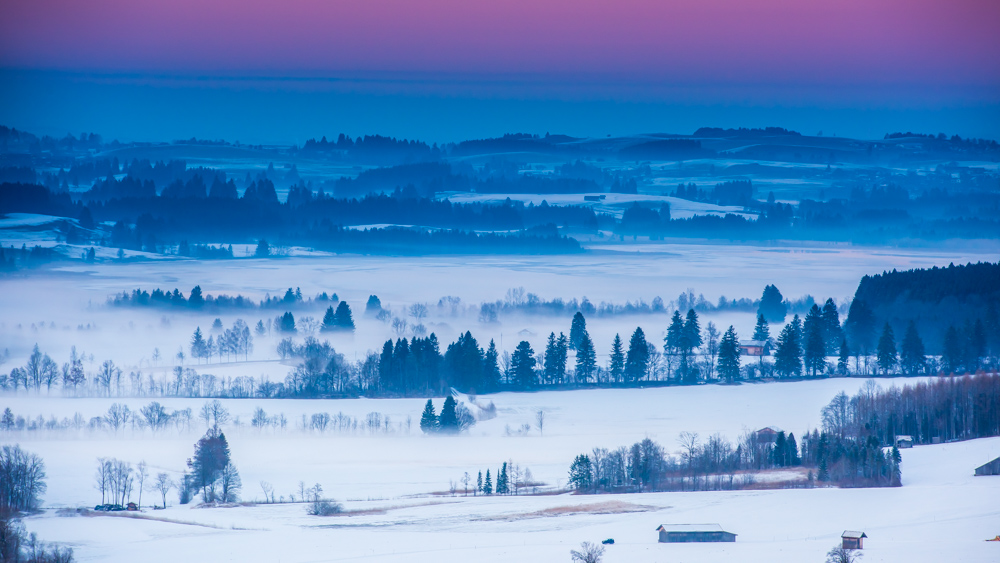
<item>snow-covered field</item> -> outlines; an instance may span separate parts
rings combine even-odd
[[[26,519],[27,527],[44,538],[73,545],[80,561],[174,561],[178,560],[283,561],[504,561],[513,556],[526,561],[569,561],[569,550],[583,541],[617,540],[607,551],[606,562],[713,561],[821,561],[845,528],[867,532],[865,561],[997,561],[1000,545],[983,541],[1000,532],[1000,477],[973,477],[973,468],[1000,454],[1000,438],[904,449],[902,489],[807,489],[759,491],[496,497],[463,497],[429,494],[448,490],[448,482],[512,460],[552,487],[564,485],[571,457],[595,447],[618,447],[650,436],[676,454],[680,431],[696,431],[703,439],[718,431],[734,440],[743,429],[774,426],[800,434],[819,425],[819,410],[837,391],[857,392],[865,379],[836,379],[795,383],[502,394],[478,398],[495,402],[499,417],[477,424],[466,436],[427,437],[416,426],[423,400],[413,399],[315,401],[269,400],[226,400],[224,405],[245,424],[255,406],[290,419],[289,430],[259,432],[245,426],[226,430],[234,460],[242,474],[245,500],[263,499],[258,482],[269,481],[279,495],[297,494],[299,481],[322,484],[325,492],[356,513],[326,518],[306,516],[303,504],[208,508],[178,506],[172,491],[167,511],[144,510],[140,519],[75,514],[67,509],[97,504],[101,497],[92,485],[96,457],[148,462],[153,472],[181,473],[201,429],[180,435],[172,430],[156,436],[123,433],[116,438],[104,432],[7,437],[44,458],[49,475],[44,514]],[[375,436],[308,432],[295,428],[300,415],[324,412],[363,416],[373,410],[391,416],[394,425],[412,416],[413,427]],[[88,418],[104,412],[113,400],[7,396],[0,403],[20,414],[70,416],[76,411]],[[655,529],[659,524],[717,523],[740,536],[735,544],[658,545]],[[531,422],[539,408],[547,413],[543,435],[535,428],[525,436],[507,436],[503,428]],[[168,408],[201,407],[198,400],[165,399]],[[125,399],[133,410],[149,400]],[[877,380],[880,385],[903,384],[905,380]],[[142,503],[154,502],[155,493],[145,492]]]

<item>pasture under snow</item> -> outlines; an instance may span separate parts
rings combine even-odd
[[[650,436],[675,454],[680,431],[696,431],[703,439],[718,431],[734,441],[743,430],[774,426],[799,434],[820,424],[819,411],[837,391],[857,392],[865,379],[834,379],[793,383],[500,394],[476,399],[496,403],[498,417],[480,423],[464,436],[423,436],[417,426],[423,399],[340,400],[223,400],[243,426],[226,428],[234,462],[241,470],[245,500],[263,499],[258,482],[269,481],[279,495],[297,494],[299,481],[322,484],[326,494],[344,503],[349,514],[330,517],[308,517],[302,503],[215,508],[177,506],[176,491],[169,494],[167,511],[144,510],[140,515],[80,515],[71,509],[97,504],[101,497],[92,485],[96,457],[148,462],[152,473],[180,474],[204,426],[197,423],[189,433],[121,431],[117,437],[104,431],[14,435],[7,438],[44,457],[49,475],[44,514],[26,519],[27,528],[45,539],[73,545],[80,561],[463,561],[473,558],[478,561],[569,561],[569,551],[583,541],[617,540],[607,551],[605,562],[714,561],[821,561],[845,528],[866,531],[865,561],[998,561],[1000,545],[983,541],[1000,533],[1000,477],[972,477],[974,468],[1000,454],[1000,437],[903,450],[903,487],[887,489],[816,489],[497,497],[463,497],[438,494],[468,471],[472,476],[511,460],[551,487],[564,486],[571,458],[594,447],[618,447]],[[360,418],[374,410],[390,416],[395,431],[387,435],[320,433],[297,428],[302,414],[343,412]],[[0,400],[19,414],[64,417],[79,412],[87,418],[104,413],[114,399],[75,399],[7,395]],[[740,536],[735,544],[657,544],[656,526],[666,523],[717,523]],[[289,429],[257,431],[246,424],[256,406],[289,419]],[[506,436],[505,428],[533,422],[536,410],[547,412],[543,435],[535,427],[525,436]],[[163,399],[167,408],[201,407],[201,399]],[[136,410],[149,399],[118,399]],[[143,505],[160,501],[156,493],[144,492]],[[914,380],[875,380],[885,387]],[[409,432],[398,426],[409,416],[413,422]]]

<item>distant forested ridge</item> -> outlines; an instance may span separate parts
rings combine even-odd
[[[945,355],[948,364],[947,339],[956,339],[955,346],[966,349],[974,356],[981,357],[986,349],[1000,346],[1000,263],[972,263],[965,265],[950,265],[944,268],[916,269],[904,271],[893,271],[863,277],[858,286],[845,327],[853,347],[874,349],[874,337],[887,322],[897,334],[903,335],[911,321],[927,343],[928,351]]]

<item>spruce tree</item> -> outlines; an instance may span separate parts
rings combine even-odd
[[[189,307],[194,308],[200,308],[204,306],[205,302],[200,285],[196,285],[192,290],[188,300]]]
[[[207,356],[206,352],[207,346],[199,326],[197,328],[193,335],[190,349],[192,357],[199,359]]]
[[[355,330],[355,326],[350,308],[346,301],[341,301],[338,305],[335,314],[335,324],[338,329],[352,332]]]
[[[421,430],[425,433],[433,433],[438,431],[438,417],[436,416],[434,407],[431,399],[428,399],[421,417],[420,424]]]
[[[645,338],[644,333],[638,326],[631,337],[624,368],[624,373],[626,381],[633,382],[638,381],[644,377],[648,368],[649,362],[649,345]]]
[[[558,366],[556,340],[554,332],[550,332],[544,354],[544,375],[546,384],[551,384],[555,382],[557,377]],[[498,478],[498,486],[499,484],[499,476]]]
[[[894,370],[898,362],[895,341],[891,326],[887,322],[884,326],[883,331],[878,343],[877,350],[877,363],[883,374],[887,375]]]
[[[831,355],[837,352],[840,343],[843,337],[843,331],[840,326],[839,313],[835,304],[831,298],[828,298],[823,307],[822,311],[822,315],[824,327],[824,339],[826,343],[827,351],[827,355]]]
[[[779,337],[775,354],[775,369],[779,375],[786,377],[797,376],[801,375],[802,366],[801,361],[801,351],[798,340],[796,331],[792,323],[788,323],[782,330]]]
[[[664,339],[664,353],[670,356],[675,356],[682,353],[684,326],[682,318],[678,310],[675,310],[672,316],[671,321]],[[683,377],[683,370],[677,369],[677,378]]]
[[[901,365],[905,373],[910,376],[917,375],[924,370],[926,363],[924,345],[917,331],[915,322],[911,320],[908,325],[901,347],[900,354]]]
[[[786,461],[787,455],[785,431],[779,431],[777,435],[771,451],[772,455],[772,462],[774,466],[783,467],[787,465]]]
[[[493,486],[491,476],[488,468],[482,490],[485,495],[493,495]]]
[[[528,341],[521,341],[517,346],[512,357],[511,366],[515,383],[520,389],[529,389],[534,387],[536,383],[535,369],[536,361],[534,357],[534,353]]]
[[[508,494],[509,490],[508,484],[507,463],[504,462],[501,469],[498,471],[496,479],[496,494],[501,495]]]
[[[578,382],[588,383],[595,373],[596,369],[596,355],[591,338],[588,333],[584,331],[580,342],[577,348],[576,361],[576,378]]]
[[[568,338],[561,332],[556,341],[556,378],[558,383],[562,383],[565,377],[568,359]]]
[[[460,430],[456,411],[457,403],[451,394],[447,394],[438,421],[438,430],[443,433],[454,434]]]
[[[811,375],[815,376],[817,371],[823,372],[825,366],[826,346],[825,337],[825,323],[821,311],[818,306],[814,304],[807,315],[803,327],[804,339],[804,357],[805,369],[809,371]]]
[[[734,327],[731,325],[724,334],[720,342],[718,360],[718,370],[720,377],[731,383],[740,377],[740,348],[738,338]]]
[[[702,345],[702,339],[699,322],[697,314],[693,309],[689,309],[687,313],[681,339],[681,363],[680,370],[683,378],[689,383],[693,383],[697,380],[698,370],[694,365],[693,356],[694,350]]]
[[[497,391],[500,387],[501,376],[498,361],[499,357],[495,342],[491,339],[489,346],[484,356],[483,369],[483,375],[481,385],[481,391],[488,393]]]
[[[786,464],[790,466],[797,466],[801,464],[798,452],[798,446],[795,438],[794,433],[790,433],[786,441]]]
[[[943,370],[945,374],[952,374],[961,373],[961,365],[963,353],[961,340],[958,329],[953,325],[946,330],[944,338],[941,361]]]
[[[767,285],[764,290],[758,308],[758,314],[763,316],[769,322],[775,323],[784,322],[787,312],[787,308],[784,302],[784,298],[776,286],[772,285]]]
[[[582,312],[577,311],[572,320],[569,341],[569,348],[575,351],[579,349],[579,346],[586,331],[586,322]]]
[[[623,344],[619,334],[616,334],[612,347],[609,366],[611,377],[614,382],[621,382],[623,377],[625,364],[625,358],[623,348]]]
[[[849,350],[846,337],[842,337],[839,352],[837,371],[839,375],[849,375],[849,364],[850,350]]]
[[[480,470],[477,477],[476,489],[474,493],[474,496],[478,495],[481,492],[483,492],[483,478],[482,471]]]
[[[336,316],[333,307],[329,306],[326,311],[322,321],[321,332],[328,332],[333,331],[337,329],[337,325]]]
[[[762,314],[758,313],[756,323],[753,334],[752,339],[766,344],[770,339],[769,327],[767,322]]]

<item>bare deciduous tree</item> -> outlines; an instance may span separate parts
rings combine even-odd
[[[604,553],[605,549],[603,546],[586,542],[582,542],[579,551],[575,550],[571,550],[571,556],[573,561],[577,563],[600,563]]]
[[[540,435],[543,435],[543,431],[545,420],[545,414],[543,410],[538,410],[535,415],[536,425],[539,431]]]
[[[174,487],[174,483],[167,473],[162,472],[157,474],[156,479],[153,483],[153,490],[155,490],[161,494],[164,510],[166,507],[166,496],[170,490]]]

